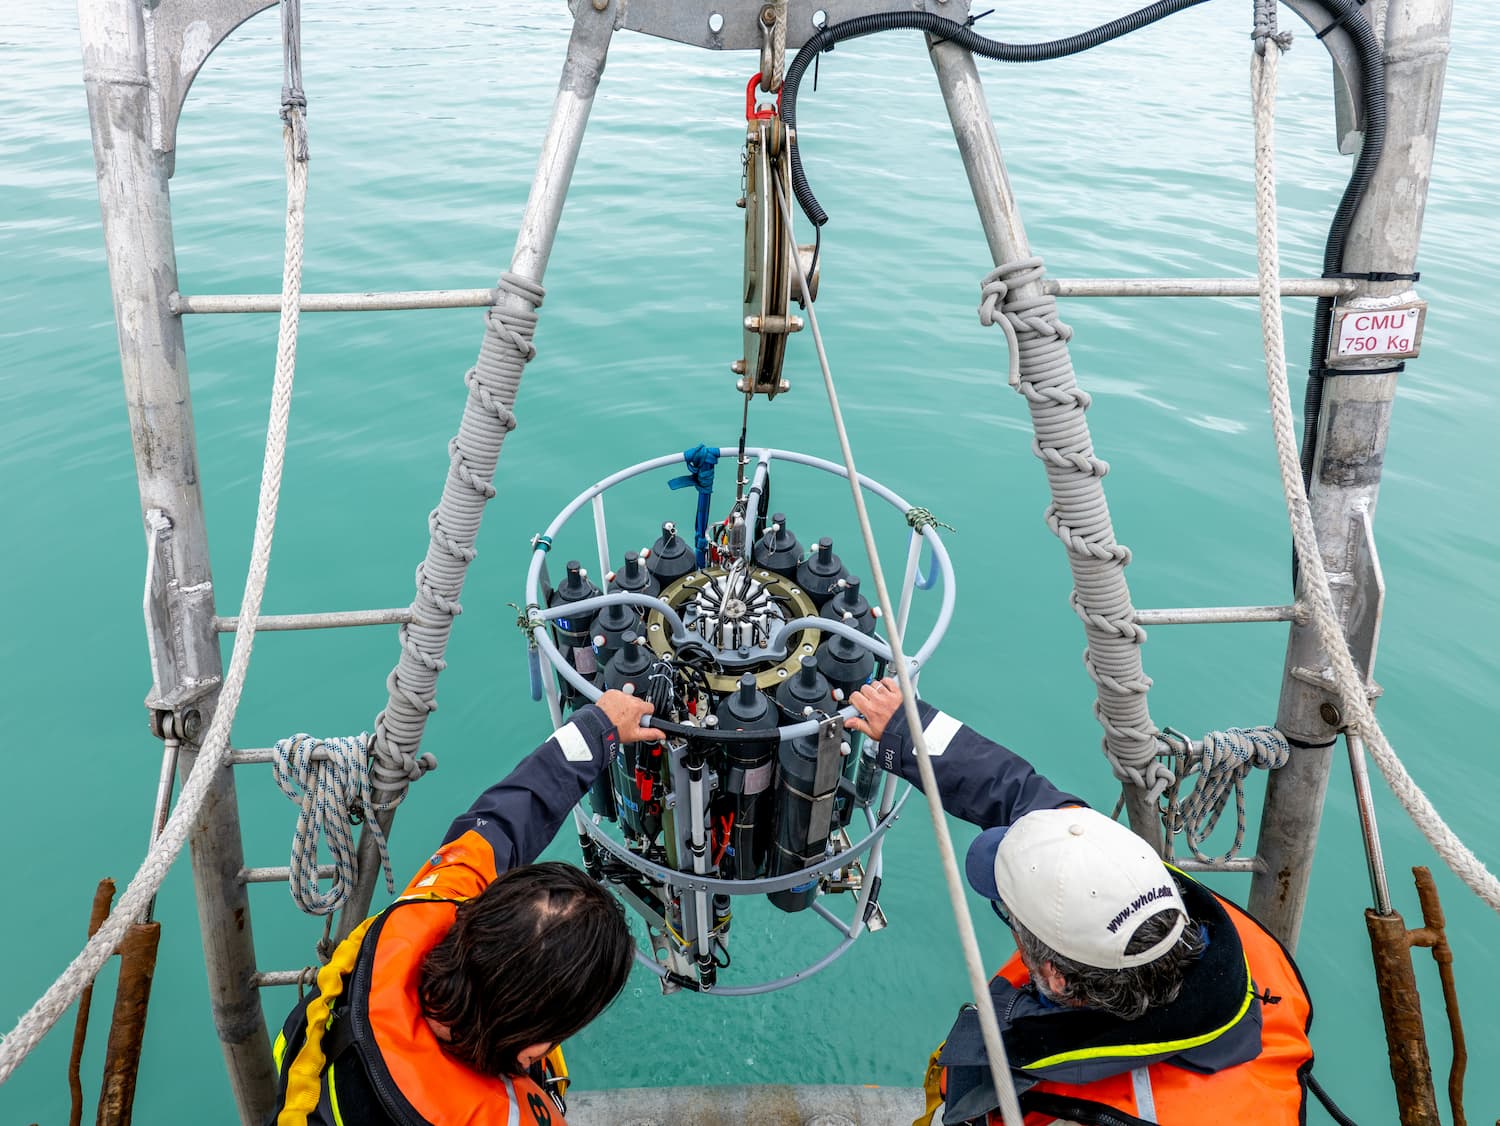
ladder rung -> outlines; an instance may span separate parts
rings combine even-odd
[[[1301,615],[1300,607],[1294,605],[1277,606],[1201,607],[1159,609],[1137,609],[1134,614],[1135,623],[1143,626],[1184,624],[1213,624],[1298,621]]]
[[[283,986],[296,985],[300,983],[312,984],[307,968],[295,970],[255,972],[250,979],[253,987]],[[315,971],[319,967],[310,967]]]
[[[1264,871],[1264,866],[1258,857],[1236,857],[1231,859],[1211,862],[1200,861],[1195,858],[1179,858],[1169,861],[1172,865],[1186,872],[1199,872],[1252,874]]]
[[[243,765],[258,765],[269,764],[274,761],[274,748],[250,748],[246,749],[232,749],[228,757],[228,764],[232,766]],[[328,761],[330,757],[326,751],[314,749],[309,760],[315,762]]]
[[[408,623],[414,618],[409,607],[372,610],[259,616],[256,626],[257,631],[286,631],[357,627]],[[230,633],[237,631],[240,619],[236,616],[224,617],[215,616],[214,623],[215,632]]]
[[[300,304],[301,312],[337,312],[486,307],[495,303],[496,290],[492,288],[348,293],[302,293]],[[188,295],[177,293],[169,297],[169,308],[175,315],[196,314],[278,313],[281,309],[281,294],[232,294]]]
[[[1259,279],[1248,278],[1103,278],[1043,279],[1043,291],[1054,296],[1077,297],[1255,297],[1259,295]],[[1357,292],[1357,284],[1353,279],[1283,278],[1279,280],[1281,296],[1343,296]]]
[[[238,874],[239,881],[244,884],[257,883],[286,882],[290,881],[291,871],[290,866],[274,866],[270,867],[243,867]],[[336,873],[336,866],[331,864],[318,865],[317,876],[321,879],[332,878]]]

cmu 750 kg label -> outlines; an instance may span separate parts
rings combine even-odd
[[[1334,331],[1330,336],[1329,365],[1338,366],[1369,359],[1403,359],[1418,356],[1426,308],[1425,301],[1399,305],[1379,307],[1359,306],[1336,308]]]

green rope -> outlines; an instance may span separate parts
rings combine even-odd
[[[921,532],[928,528],[935,527],[956,532],[956,528],[939,520],[926,507],[911,507],[905,514],[906,521],[911,529]]]

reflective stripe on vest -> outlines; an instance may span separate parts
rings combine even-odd
[[[1226,911],[1242,944],[1257,989],[1262,999],[1262,1050],[1256,1058],[1213,1074],[1198,1074],[1163,1062],[1088,1084],[1038,1083],[1033,1090],[1101,1103],[1162,1126],[1180,1126],[1205,1122],[1204,1107],[1212,1107],[1211,1121],[1284,1125],[1302,1122],[1305,1099],[1304,1077],[1313,1059],[1307,1032],[1311,1019],[1311,1005],[1298,971],[1278,941],[1248,914],[1221,897],[1217,901]],[[1143,1105],[1134,1074],[1147,1072],[1149,1105]],[[1027,1116],[1028,1123],[1043,1123],[1046,1116]],[[1274,1003],[1263,1003],[1267,995],[1279,999]]]
[[[1211,1120],[1249,1124],[1261,1123],[1281,1125],[1301,1122],[1305,1100],[1305,1074],[1311,1067],[1312,1053],[1307,1034],[1311,1021],[1311,1004],[1298,971],[1281,944],[1255,920],[1232,903],[1216,896],[1240,939],[1251,978],[1262,999],[1262,1050],[1254,1059],[1213,1074],[1200,1074],[1162,1062],[1128,1070],[1088,1084],[1067,1084],[1043,1080],[1030,1089],[1038,1094],[1061,1096],[1121,1112],[1161,1126],[1184,1126],[1205,1122],[1204,1106],[1212,1107]],[[1034,1068],[1068,1060],[1160,1054],[1164,1046],[1125,1045],[1112,1048],[1060,1053],[1030,1065]],[[946,1086],[946,1075],[934,1052],[925,1082],[931,1111]],[[1018,986],[1030,979],[1017,953],[999,973]],[[1026,1126],[1039,1126],[1058,1121],[1055,1115],[1033,1111],[1025,1115]],[[1204,1044],[1231,1026],[1206,1036],[1190,1038],[1183,1046]],[[988,1116],[992,1126],[1002,1122],[998,1109]],[[1240,1019],[1254,998],[1248,995]]]

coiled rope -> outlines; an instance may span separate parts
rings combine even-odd
[[[981,282],[980,322],[1002,328],[1009,351],[1009,383],[1027,399],[1034,431],[1033,452],[1044,464],[1052,500],[1045,513],[1046,523],[1065,546],[1074,581],[1070,604],[1083,623],[1087,639],[1083,664],[1098,688],[1094,712],[1105,732],[1102,747],[1116,777],[1154,801],[1174,783],[1174,773],[1158,759],[1157,729],[1149,714],[1146,697],[1152,682],[1143,670],[1140,649],[1146,633],[1136,622],[1123,570],[1132,557],[1127,546],[1116,542],[1102,483],[1109,464],[1095,455],[1085,415],[1092,398],[1076,382],[1067,345],[1073,330],[1058,318],[1055,297],[1040,293],[1024,297],[1017,291],[1045,275],[1040,257],[1030,257],[1001,264]]]
[[[388,702],[376,719],[371,768],[379,811],[375,822],[388,827],[410,784],[437,765],[433,755],[419,750],[428,717],[436,708],[436,685],[456,616],[462,612],[460,597],[469,566],[477,555],[476,542],[486,503],[497,494],[492,482],[504,439],[517,426],[513,408],[524,367],[537,353],[532,341],[545,291],[539,282],[506,271],[497,282],[495,303],[485,314],[485,331],[475,365],[464,374],[468,393],[456,436],[449,443],[450,467],[438,505],[429,514],[430,547],[415,573],[416,592],[411,605],[412,619],[399,627],[400,658],[387,679]],[[375,835],[363,833],[358,847],[359,876],[340,921],[339,934],[346,934],[364,917],[374,890]]]
[[[1173,773],[1179,781],[1195,770],[1199,776],[1191,792],[1179,801],[1175,784],[1170,791],[1165,818],[1168,835],[1183,834],[1194,857],[1207,863],[1221,863],[1237,856],[1243,845],[1247,830],[1244,781],[1252,769],[1274,770],[1286,765],[1290,749],[1286,738],[1274,727],[1236,728],[1208,732],[1198,744],[1167,727],[1160,738],[1172,750],[1168,753],[1177,761]],[[1200,846],[1211,835],[1233,793],[1236,806],[1236,833],[1230,848],[1220,857],[1207,857]]]
[[[1261,316],[1272,427],[1292,535],[1301,565],[1302,598],[1332,670],[1335,690],[1349,730],[1359,732],[1398,801],[1449,868],[1491,908],[1500,913],[1500,882],[1450,828],[1403,765],[1374,716],[1363,679],[1353,661],[1335,610],[1323,558],[1319,548],[1296,443],[1288,383],[1279,284],[1279,257],[1274,146],[1274,108],[1279,50],[1265,50],[1252,54],[1252,94],[1254,103],[1258,264]]]
[[[296,362],[302,274],[304,213],[308,181],[306,139],[302,107],[294,101],[283,106],[287,178],[287,211],[283,285],[275,371],[253,543],[230,662],[207,734],[174,810],[114,910],[68,967],[0,1042],[0,1084],[4,1083],[100,971],[129,927],[152,900],[191,833],[219,771],[227,768],[230,731],[245,684],[267,577],[279,499]],[[300,77],[286,85],[300,92]],[[295,8],[298,0],[287,0],[286,7]]]
[[[395,888],[387,843],[376,816],[381,807],[372,801],[368,765],[368,734],[320,739],[301,733],[277,742],[273,750],[273,778],[284,794],[300,807],[291,849],[289,886],[293,900],[305,914],[324,916],[334,914],[345,902],[357,882],[358,868],[351,826],[361,819],[375,837],[388,890],[394,894]],[[317,857],[319,835],[326,838],[335,868],[332,885],[325,891],[319,886]]]

